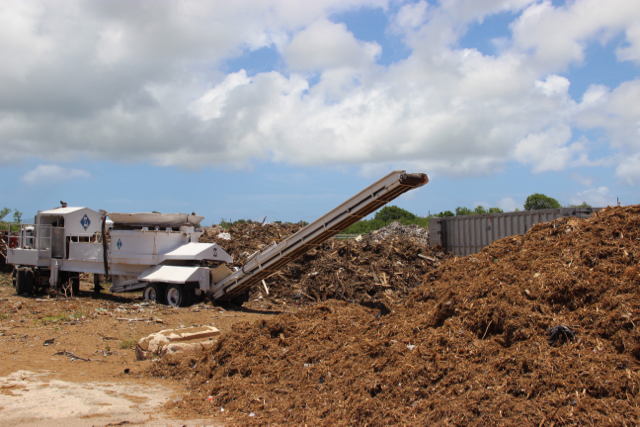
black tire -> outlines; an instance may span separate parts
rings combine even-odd
[[[101,282],[101,275],[99,274],[94,274],[93,277],[94,290],[93,288],[94,293],[100,293],[102,289]]]
[[[25,275],[26,281],[25,286],[25,290],[27,294],[32,295],[34,292],[36,280],[34,270],[31,268],[25,268]]]
[[[16,271],[16,278],[15,282],[16,292],[17,295],[22,295],[26,293],[27,293],[26,286],[26,268],[21,267],[23,268],[18,268]]]
[[[165,298],[165,290],[163,286],[159,284],[155,283],[150,283],[143,289],[143,299],[146,301],[153,301],[159,304],[164,304]]]
[[[172,284],[167,287],[165,295],[166,297],[166,304],[170,306],[179,307],[185,307],[188,303],[188,293],[184,286],[176,284]]]
[[[235,297],[230,300],[230,303],[238,307],[240,307],[250,299],[250,291],[247,291]]]

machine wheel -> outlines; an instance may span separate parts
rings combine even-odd
[[[234,306],[240,307],[246,302],[249,300],[250,296],[250,291],[247,291],[243,293],[239,295],[238,295],[230,300],[231,304],[236,305]]]
[[[34,292],[36,280],[35,273],[33,269],[31,268],[25,268],[25,290],[27,294],[32,295]]]
[[[160,304],[164,303],[165,297],[165,292],[164,287],[159,284],[155,283],[150,283],[143,289],[143,299],[147,301],[152,301]]]
[[[93,274],[94,293],[100,293],[102,289],[101,282],[101,275],[99,274]]]
[[[17,295],[21,295],[27,293],[26,286],[26,268],[22,267],[16,270],[16,278],[15,282],[16,292]]]
[[[167,305],[175,307],[183,307],[187,305],[189,300],[187,291],[183,285],[173,285],[167,286],[166,295],[166,301]]]

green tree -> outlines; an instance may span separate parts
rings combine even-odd
[[[3,220],[5,216],[9,214],[12,210],[6,207],[1,210],[0,211],[0,220]]]
[[[454,217],[455,215],[454,213],[448,210],[441,212],[435,215],[435,217]]]
[[[478,215],[485,214],[489,212],[483,207],[484,206],[479,205],[473,210],[473,214]]]
[[[473,215],[474,213],[472,210],[466,207],[456,207],[455,211],[455,215],[458,216]]]
[[[585,201],[583,201],[582,204],[578,205],[569,205],[570,208],[591,208],[592,206]],[[1,211],[0,213],[1,215]]]
[[[14,222],[17,223],[21,223],[21,218],[23,214],[23,213],[19,211],[16,209],[13,216],[14,218]]]
[[[488,213],[504,213],[504,212],[501,208],[497,207],[491,207],[490,209],[489,207]]]
[[[524,205],[525,210],[557,209],[561,207],[560,203],[555,199],[547,196],[543,194],[535,193],[529,196],[528,196]]]
[[[367,220],[361,220],[345,229],[342,233],[349,234],[364,234],[382,228],[392,221],[398,221],[404,225],[409,225],[414,224],[424,228],[427,228],[429,224],[429,217],[420,217],[410,212],[395,206],[389,206],[383,208],[375,214],[373,219]],[[454,216],[452,212],[450,216]]]
[[[381,220],[386,224],[393,221],[405,219],[406,220],[414,220],[416,217],[416,215],[408,211],[403,209],[396,206],[386,206],[376,213],[373,220]]]

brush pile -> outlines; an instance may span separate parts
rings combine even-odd
[[[394,302],[406,297],[411,290],[421,283],[423,275],[439,266],[446,257],[440,246],[432,248],[423,243],[422,236],[428,231],[417,226],[404,226],[395,221],[377,234],[367,234],[360,240],[330,240],[311,250],[267,280],[263,286],[259,286],[252,290],[249,307],[258,308],[266,301],[303,303],[325,301],[329,299],[352,301],[367,301],[380,298],[388,302]],[[234,257],[234,265],[241,266],[249,256],[273,242],[278,242],[299,230],[300,226],[292,224],[238,224],[229,230],[218,227],[207,228],[200,242],[216,242]],[[376,240],[368,236],[379,236]],[[259,305],[254,303],[259,297]],[[228,236],[220,235],[228,232]]]
[[[414,224],[410,225],[404,225],[397,221],[395,221],[378,230],[375,230],[362,236],[364,240],[372,242],[394,240],[412,238],[416,240],[423,245],[429,245],[429,230]]]
[[[475,255],[447,260],[440,268],[424,275],[424,281],[402,305],[389,305],[390,311],[339,301],[321,303],[256,324],[239,324],[232,332],[223,336],[212,350],[189,359],[163,360],[152,369],[155,375],[187,380],[189,393],[174,406],[177,413],[214,416],[226,425],[444,425],[572,425],[638,425],[640,421],[640,334],[636,325],[640,324],[640,206],[607,209],[586,220],[564,218],[534,226],[526,235],[501,239]]]

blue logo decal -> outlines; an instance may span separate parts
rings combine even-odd
[[[91,222],[87,215],[85,214],[83,218],[82,218],[80,222],[84,229],[86,231],[89,226],[90,226]]]
[[[120,238],[117,243],[118,250],[120,250],[123,244],[122,243]]]

